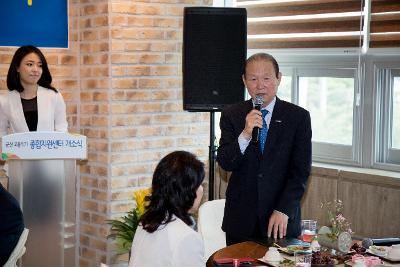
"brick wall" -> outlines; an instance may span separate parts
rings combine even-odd
[[[133,207],[132,199],[132,188],[149,186],[153,169],[161,157],[174,150],[181,149],[192,151],[206,161],[208,154],[209,117],[208,113],[191,113],[182,111],[181,56],[182,39],[183,7],[189,5],[208,5],[212,1],[194,0],[188,1],[170,0],[148,1],[112,1],[110,9],[111,68],[112,92],[110,145],[111,143],[110,176],[110,189],[111,195],[110,216],[118,216],[123,212]],[[110,263],[117,263],[125,260],[127,256],[117,256],[112,253],[112,243],[109,250]]]
[[[119,256],[115,255],[113,243],[106,238],[110,228],[104,223],[106,219],[119,217],[135,205],[132,199],[133,193],[137,188],[150,186],[153,169],[161,157],[174,150],[187,150],[195,153],[206,163],[208,157],[209,113],[189,113],[182,110],[181,60],[183,7],[191,5],[196,6],[212,5],[212,0],[145,0],[141,1],[113,0],[69,0],[69,36],[70,40],[68,49],[41,49],[47,58],[51,72],[54,78],[54,84],[62,93],[66,102],[70,131],[79,132],[88,137],[88,161],[80,165],[77,188],[79,197],[79,266],[97,266],[102,262],[115,266],[127,266],[127,255]],[[11,58],[16,48],[0,47],[0,92],[4,93],[6,89],[6,76]]]
[[[79,118],[80,124],[80,132],[88,137],[88,162],[80,167],[80,181],[79,185],[80,197],[79,215],[80,219],[80,227],[79,266],[99,266],[99,262],[107,262],[107,240],[108,226],[104,223],[109,213],[109,189],[110,161],[109,146],[111,113],[110,115],[111,95],[110,57],[109,18],[109,1],[105,0],[91,1],[85,1],[81,0],[79,10],[79,39],[80,55],[79,60],[81,64],[80,69],[80,114]]]

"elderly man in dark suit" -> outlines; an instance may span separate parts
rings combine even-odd
[[[0,266],[3,266],[7,261],[18,241],[20,236],[24,229],[24,225],[22,212],[19,205],[17,201],[0,183]]]
[[[224,170],[232,171],[226,193],[226,203],[222,228],[226,233],[227,245],[241,242],[249,239],[271,237],[277,238],[290,237],[297,237],[301,234],[300,223],[301,217],[300,202],[305,190],[311,167],[311,121],[309,112],[298,106],[279,99],[276,95],[282,76],[276,61],[270,54],[260,53],[254,55],[247,59],[243,76],[243,80],[252,99],[229,107],[222,112],[220,123],[221,133],[220,145],[218,149],[217,161]],[[251,142],[254,127],[260,128],[259,142]],[[254,102],[257,96],[264,100],[260,110],[255,109]]]

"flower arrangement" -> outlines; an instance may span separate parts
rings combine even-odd
[[[129,252],[131,248],[134,235],[136,231],[141,216],[144,214],[146,206],[146,197],[150,195],[151,192],[149,188],[144,188],[146,189],[141,189],[134,192],[134,199],[136,203],[136,207],[127,213],[127,215],[122,217],[121,219],[107,220],[107,223],[111,225],[111,234],[107,237],[112,238],[116,241],[117,250],[117,254],[124,254]]]
[[[321,208],[326,208],[327,210],[328,217],[331,224],[330,229],[331,232],[326,235],[333,240],[337,240],[339,235],[343,232],[347,232],[350,234],[354,233],[353,232],[350,227],[350,225],[351,225],[343,215],[342,211],[343,207],[343,204],[341,200],[337,199],[333,200],[335,201],[331,201],[324,203],[321,204]]]

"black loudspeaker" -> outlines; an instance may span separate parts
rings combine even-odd
[[[228,105],[243,101],[245,96],[244,85],[241,78],[247,53],[247,14],[245,8],[188,7],[184,7],[183,40],[183,58],[182,62],[183,74],[183,109],[190,111],[217,111],[221,110]]]

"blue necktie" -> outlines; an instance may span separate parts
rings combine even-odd
[[[264,110],[261,110],[262,113],[263,125],[262,129],[260,129],[259,143],[261,151],[263,152],[264,151],[264,147],[266,140],[268,131],[268,127],[266,121],[266,115],[268,114],[268,110],[262,109]]]

